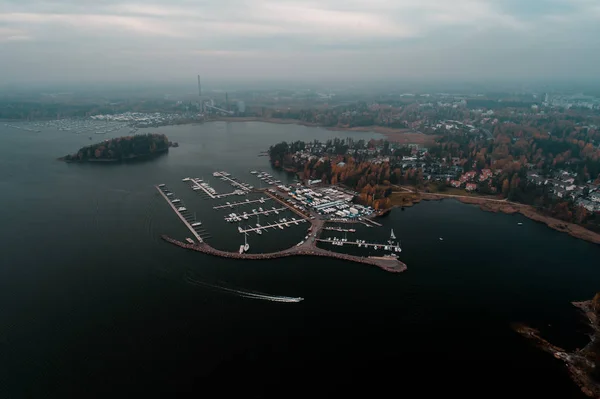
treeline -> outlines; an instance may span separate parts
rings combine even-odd
[[[146,134],[114,138],[106,141],[81,148],[76,154],[68,155],[61,159],[70,162],[103,161],[123,161],[138,158],[151,157],[168,151],[170,143],[166,135],[162,134]]]

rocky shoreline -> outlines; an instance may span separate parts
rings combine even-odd
[[[580,302],[571,302],[574,306],[581,310],[586,317],[589,325],[592,330],[590,343],[580,350],[569,352],[561,348],[550,343],[540,336],[540,332],[533,328],[520,324],[513,325],[513,329],[524,337],[533,341],[537,347],[551,354],[556,358],[562,360],[567,368],[572,379],[581,389],[584,394],[593,398],[600,398],[600,366],[600,292],[591,300]]]

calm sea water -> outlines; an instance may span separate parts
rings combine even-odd
[[[87,136],[47,129],[38,134],[0,126],[0,237],[2,244],[0,268],[0,392],[5,398],[91,396],[110,393],[227,395],[238,393],[253,397],[323,396],[364,391],[374,394],[425,396],[439,394],[484,397],[492,395],[582,397],[559,361],[537,350],[510,329],[511,322],[526,322],[542,329],[555,343],[572,349],[586,344],[585,327],[569,301],[587,299],[600,289],[599,247],[570,237],[519,216],[491,214],[454,201],[428,202],[383,218],[383,229],[358,227],[357,238],[386,241],[392,228],[403,243],[401,258],[410,268],[405,274],[393,275],[372,267],[328,259],[299,258],[249,262],[221,259],[184,251],[158,239],[164,233],[181,239],[190,235],[152,185],[165,182],[203,222],[215,247],[234,250],[243,242],[235,225],[222,221],[229,210],[215,211],[211,207],[226,200],[203,200],[180,180],[188,176],[204,177],[221,192],[231,188],[211,175],[222,169],[258,186],[259,181],[248,172],[253,169],[271,171],[287,182],[293,177],[270,170],[267,159],[256,155],[280,140],[378,137],[363,133],[343,133],[299,126],[252,123],[209,123],[147,130],[165,133],[181,145],[165,156],[149,162],[123,165],[75,165],[54,160],[91,142]],[[293,245],[304,237],[304,226],[248,237],[253,251],[270,251]],[[213,287],[225,287],[274,295],[305,297],[301,303],[280,303],[242,298]]]

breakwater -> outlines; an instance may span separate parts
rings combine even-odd
[[[170,243],[183,248],[219,257],[234,259],[259,260],[275,259],[293,256],[313,256],[326,257],[349,261],[376,266],[386,271],[394,273],[398,273],[406,271],[408,266],[394,258],[387,259],[379,258],[361,257],[329,251],[319,248],[314,245],[307,242],[300,246],[294,247],[281,251],[272,253],[252,254],[246,253],[242,254],[217,250],[204,242],[199,244],[191,244],[185,243],[162,234],[161,238]]]

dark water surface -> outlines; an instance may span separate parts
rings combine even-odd
[[[220,192],[231,188],[211,175],[221,169],[258,186],[259,181],[248,172],[253,169],[270,170],[267,159],[256,155],[278,141],[338,137],[371,137],[364,133],[342,133],[298,126],[255,123],[214,123],[147,130],[165,133],[181,146],[154,161],[122,165],[81,165],[60,163],[54,159],[91,142],[86,136],[48,129],[36,134],[0,126],[0,240],[0,394],[5,398],[92,396],[127,393],[149,396],[183,393],[227,397],[235,392],[251,397],[330,396],[366,391],[373,395],[427,397],[440,394],[467,397],[487,397],[499,395],[574,398],[582,397],[559,361],[535,349],[510,329],[510,322],[526,322],[540,328],[558,344],[572,349],[586,344],[585,328],[570,301],[587,299],[600,289],[600,248],[549,229],[522,217],[488,213],[454,201],[428,202],[384,218],[382,229],[358,227],[357,238],[385,241],[392,227],[404,246],[401,257],[410,270],[396,276],[368,266],[318,258],[298,258],[248,262],[215,258],[182,250],[159,240],[163,232],[181,239],[190,235],[152,185],[165,182],[205,224],[214,247],[235,250],[242,241],[235,225],[221,219],[231,210],[213,211],[212,206],[227,200],[204,200],[180,180],[187,176],[205,177]],[[304,237],[305,226],[248,237],[253,251],[277,250],[294,244]],[[208,287],[207,284],[277,295],[305,297],[302,303],[281,303],[243,298]],[[289,176],[279,172],[280,179],[291,181]]]

